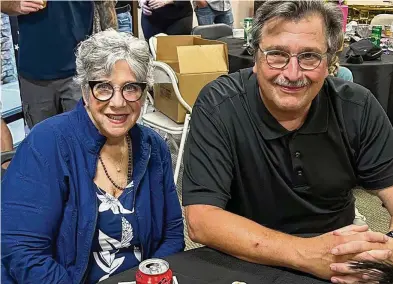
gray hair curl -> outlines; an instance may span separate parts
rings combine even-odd
[[[74,79],[84,90],[88,90],[88,81],[97,79],[101,77],[110,76],[115,63],[120,60],[125,60],[129,65],[135,76],[137,81],[142,82],[146,82],[150,88],[153,84],[153,73],[152,58],[150,54],[148,44],[143,40],[141,40],[127,33],[122,32],[118,32],[112,29],[109,29],[93,35],[79,44],[76,53],[76,75]],[[88,100],[87,95],[84,99]],[[88,92],[83,93],[88,95]]]
[[[332,3],[327,3],[322,0],[295,0],[289,1],[269,0],[259,7],[254,17],[251,32],[252,39],[251,42],[251,46],[254,52],[254,57],[256,56],[259,44],[262,37],[262,30],[267,21],[273,18],[281,18],[289,21],[291,20],[296,21],[300,20],[306,16],[312,14],[317,14],[322,16],[325,24],[325,33],[327,45],[328,62],[330,62],[334,54],[338,51],[341,46],[342,28],[343,17],[342,12],[336,4]]]

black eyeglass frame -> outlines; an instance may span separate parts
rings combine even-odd
[[[103,80],[90,80],[89,79],[88,84],[95,99],[99,101],[104,102],[109,101],[113,97],[115,93],[115,89],[113,85],[109,81]],[[120,91],[124,99],[128,102],[135,102],[141,99],[145,90],[147,86],[147,82],[127,82],[121,86]],[[97,97],[94,93],[94,87],[101,83],[107,83],[111,86],[113,91],[111,96],[107,99],[103,100],[98,98]],[[137,100],[130,100],[126,99],[123,93],[123,90],[125,86],[130,85],[135,85],[141,88],[141,93]]]
[[[320,65],[324,57],[327,57],[328,52],[323,53],[323,54],[316,52],[308,51],[296,54],[291,54],[287,52],[280,50],[263,50],[258,44],[258,49],[265,55],[266,61],[269,66],[274,69],[281,70],[285,68],[289,64],[290,60],[293,56],[297,58],[297,62],[300,68],[303,70],[307,71],[311,71],[317,69]],[[288,55],[287,61],[283,67],[275,67],[271,65],[267,59],[267,56],[272,52],[280,52]],[[299,56],[301,56],[305,54],[311,54],[315,55],[320,58],[319,62],[317,66],[309,69],[301,66]]]

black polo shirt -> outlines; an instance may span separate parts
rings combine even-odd
[[[322,89],[313,102],[305,122],[302,127],[295,131],[289,131],[282,127],[266,108],[260,98],[257,80],[251,69],[245,69],[227,76],[223,76],[206,86],[201,92],[193,108],[190,130],[184,156],[183,197],[183,205],[204,204],[216,206],[245,217],[267,227],[291,234],[324,233],[351,224],[354,218],[354,200],[352,189],[358,185],[371,190],[386,188],[393,185],[393,129],[380,104],[368,90],[356,84],[331,77],[326,80]]]

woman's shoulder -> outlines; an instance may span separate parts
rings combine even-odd
[[[148,127],[138,124],[138,128],[139,128],[143,136],[143,140],[150,144],[153,150],[155,149],[160,150],[161,154],[164,155],[170,152],[167,144],[161,135],[153,129],[149,127]]]

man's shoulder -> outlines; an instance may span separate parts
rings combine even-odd
[[[215,80],[206,85],[201,91],[194,105],[194,106],[198,107],[202,107],[208,111],[211,111],[223,104],[229,103],[234,97],[242,95],[246,92],[246,87],[247,82],[243,82],[244,78],[247,80],[253,74],[251,69],[244,69],[230,74],[221,76]]]
[[[364,87],[358,84],[338,78],[329,76],[326,80],[328,91],[329,96],[333,98],[336,102],[343,105],[348,104],[355,106],[364,107],[366,104],[370,96],[372,96],[370,91]]]

